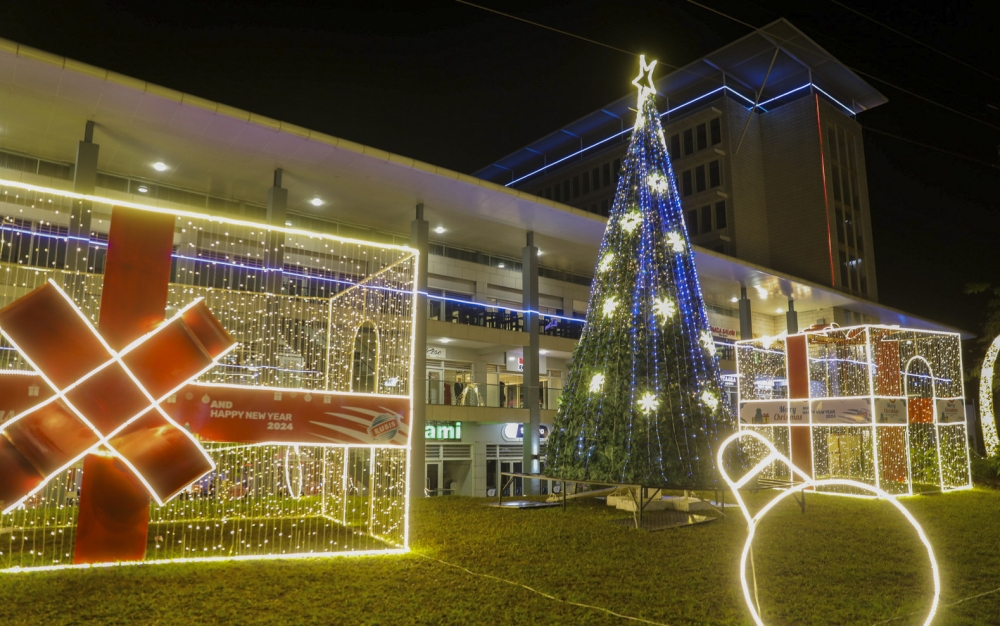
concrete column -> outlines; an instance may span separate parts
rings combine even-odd
[[[749,339],[753,338],[752,327],[752,322],[751,303],[747,296],[747,291],[745,286],[741,284],[741,296],[739,302],[739,314],[741,339]]]
[[[533,231],[527,231],[526,245],[522,250],[522,308],[526,311],[524,331],[529,333],[529,345],[524,347],[523,387],[526,405],[529,410],[529,421],[524,426],[524,446],[522,470],[526,473],[539,473],[540,378],[539,365],[540,335],[539,328],[538,249],[534,244]],[[537,493],[537,480],[524,480],[524,495],[531,495]]]
[[[70,271],[86,272],[88,268],[89,241],[92,215],[92,203],[88,201],[73,201],[70,213],[69,235],[70,239],[67,248],[66,268]],[[73,191],[82,194],[93,195],[95,191],[99,149],[99,145],[93,143],[94,121],[87,121],[85,128],[85,138],[78,143],[74,172]]]
[[[793,335],[798,333],[798,324],[797,313],[794,308],[794,302],[792,298],[788,298],[788,306],[786,314],[787,335]]]
[[[410,443],[411,451],[409,485],[411,497],[424,497],[426,470],[425,430],[427,394],[426,365],[428,301],[426,295],[427,289],[429,224],[424,218],[424,204],[418,204],[416,208],[416,218],[411,223],[411,233],[410,246],[418,251],[416,286],[417,294],[414,304],[416,311],[413,352],[413,362],[414,370],[411,374],[413,404],[411,410]]]

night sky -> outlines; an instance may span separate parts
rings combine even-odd
[[[0,20],[1,37],[175,89],[428,162],[469,173],[631,91],[637,60],[631,56],[450,1],[401,3],[281,2],[174,2],[135,3],[31,2],[8,3]],[[1000,282],[1000,171],[996,168],[1000,138],[1000,75],[991,2],[933,2],[881,3],[857,0],[842,2],[998,78],[969,69],[826,0],[812,2],[703,0],[704,4],[758,27],[784,16],[846,64],[983,121],[975,122],[867,77],[890,103],[857,117],[861,125],[899,135],[932,148],[866,132],[865,142],[878,283],[882,303],[978,333],[984,317],[984,301],[961,293],[966,281]],[[663,2],[535,2],[484,0],[480,4],[682,66],[751,31],[748,27],[682,0]],[[985,164],[951,156],[931,148],[964,154]]]

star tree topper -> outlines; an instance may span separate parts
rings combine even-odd
[[[638,108],[641,115],[642,104],[647,96],[656,91],[653,82],[653,71],[657,63],[657,59],[647,64],[644,55],[640,55],[640,74],[631,83],[638,88]]]

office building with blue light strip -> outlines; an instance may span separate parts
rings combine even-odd
[[[414,468],[414,494],[484,496],[497,487],[499,471],[519,471],[532,455],[524,437],[544,445],[580,332],[605,221],[601,208],[612,199],[615,164],[627,144],[634,100],[627,78],[621,76],[623,99],[470,176],[5,41],[0,42],[0,180],[148,205],[294,227],[368,241],[408,245],[425,252],[420,291],[426,312],[417,323],[415,368],[419,379],[412,443],[425,468]],[[878,303],[860,129],[850,115],[886,100],[789,24],[781,20],[658,81],[668,143],[682,193],[689,177],[692,192],[684,197],[699,276],[726,381],[735,385],[733,341],[828,322],[844,325],[878,322],[929,330],[954,330]],[[57,267],[73,236],[66,224],[28,219],[16,204],[0,199],[3,264],[50,255]],[[289,254],[268,288],[303,296],[347,290],[351,278],[324,270],[327,260]],[[192,237],[174,256],[210,283],[239,280],[260,268],[216,248],[211,241]],[[290,341],[280,356],[283,377],[313,376]],[[772,56],[775,62],[756,111],[750,109]],[[90,241],[106,241],[106,224],[91,224]],[[522,426],[534,417],[543,425],[538,434]]]
[[[878,301],[862,134],[854,115],[886,103],[886,98],[786,20],[781,19],[655,81],[664,132],[693,242],[710,250],[807,279],[868,300]],[[618,173],[635,118],[634,99],[626,95],[476,172],[479,177],[605,216],[612,202]]]

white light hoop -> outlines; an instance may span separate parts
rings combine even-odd
[[[981,425],[985,449],[988,456],[995,456],[1000,450],[1000,438],[998,432],[994,408],[992,388],[994,375],[994,369],[1000,349],[1000,336],[996,336],[988,349],[981,368],[980,379],[980,403]]]
[[[931,566],[934,585],[934,592],[930,610],[923,625],[927,626],[932,622],[938,606],[941,586],[937,562],[931,545],[922,528],[913,516],[890,494],[877,487],[856,481],[840,479],[829,479],[813,480],[798,468],[767,439],[755,431],[743,430],[727,438],[723,443],[717,457],[718,466],[723,478],[730,487],[748,524],[748,536],[743,548],[740,564],[743,595],[755,623],[759,626],[765,626],[757,610],[746,579],[747,562],[758,523],[771,509],[788,496],[798,493],[806,489],[827,486],[848,486],[868,491],[892,504],[907,520],[914,528],[927,551]],[[739,489],[774,461],[782,461],[789,467],[793,475],[798,474],[804,481],[783,491],[766,505],[752,517],[741,495]],[[748,437],[756,439],[767,447],[770,454],[737,481],[733,481],[726,471],[723,461],[724,453],[731,443],[743,437]]]

